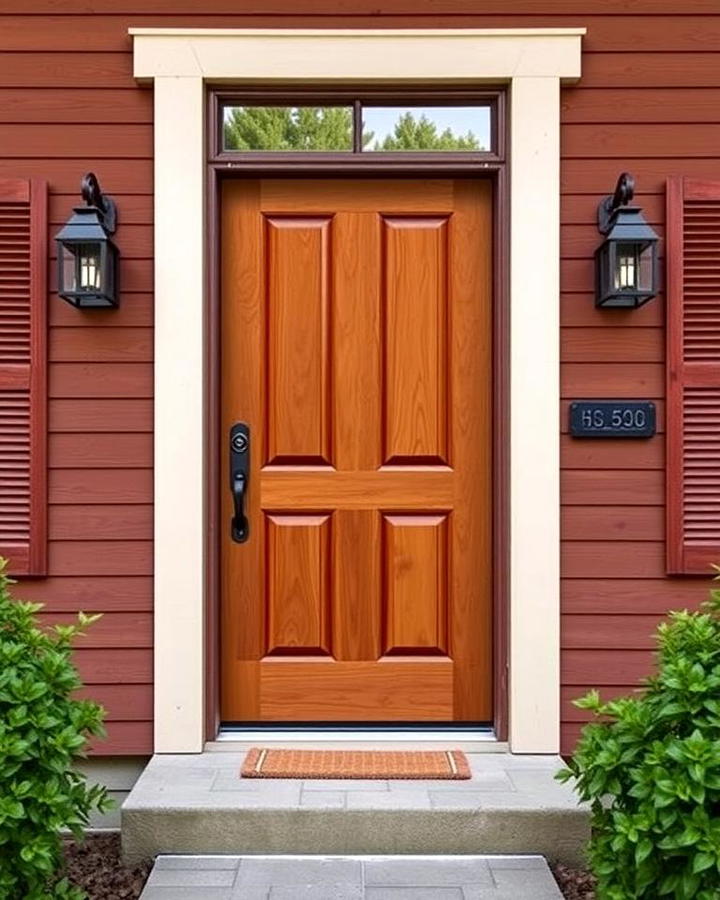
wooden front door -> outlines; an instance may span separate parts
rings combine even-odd
[[[492,718],[491,515],[491,184],[481,180],[288,180],[226,181],[222,193],[222,511],[221,716],[224,722],[354,721],[359,722],[489,722]],[[239,544],[231,538],[230,429],[237,421],[249,425],[248,540]]]

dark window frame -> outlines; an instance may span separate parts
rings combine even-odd
[[[290,162],[305,170],[312,170],[314,166],[325,167],[329,162],[340,168],[406,169],[441,162],[456,169],[466,167],[476,169],[479,164],[497,164],[505,162],[506,96],[502,88],[457,87],[441,90],[416,86],[404,92],[396,86],[383,85],[352,90],[346,88],[304,89],[273,91],[249,88],[230,90],[210,88],[207,156],[210,164],[247,167],[264,163],[284,168]],[[461,106],[484,106],[490,109],[490,151],[360,151],[361,122],[362,106]],[[224,150],[223,145],[223,109],[229,105],[246,106],[348,106],[353,108],[354,144],[352,150],[322,151]]]

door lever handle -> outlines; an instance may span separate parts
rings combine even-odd
[[[230,484],[233,501],[233,509],[234,513],[231,524],[231,536],[233,541],[240,543],[247,541],[249,534],[249,523],[245,510],[245,506],[249,483],[249,461],[250,439],[249,427],[244,423],[238,423],[232,426],[230,433]]]
[[[248,521],[244,511],[246,484],[246,476],[239,472],[235,474],[232,487],[234,507],[234,516],[232,522],[232,537],[235,542],[241,543],[246,541],[248,536]]]

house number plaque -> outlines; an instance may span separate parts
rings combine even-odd
[[[648,401],[601,400],[572,401],[569,408],[569,433],[575,437],[613,437],[646,438],[656,434],[656,414],[655,403]]]

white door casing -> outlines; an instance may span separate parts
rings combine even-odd
[[[395,81],[399,84],[506,83],[509,89],[510,261],[510,413],[509,742],[513,753],[557,753],[559,748],[560,614],[559,553],[559,355],[560,85],[580,78],[583,28],[428,30],[312,30],[132,28],[135,78],[154,82],[155,184],[155,486],[154,490],[155,752],[200,752],[204,745],[205,702],[206,406],[205,377],[205,81],[279,85]]]

